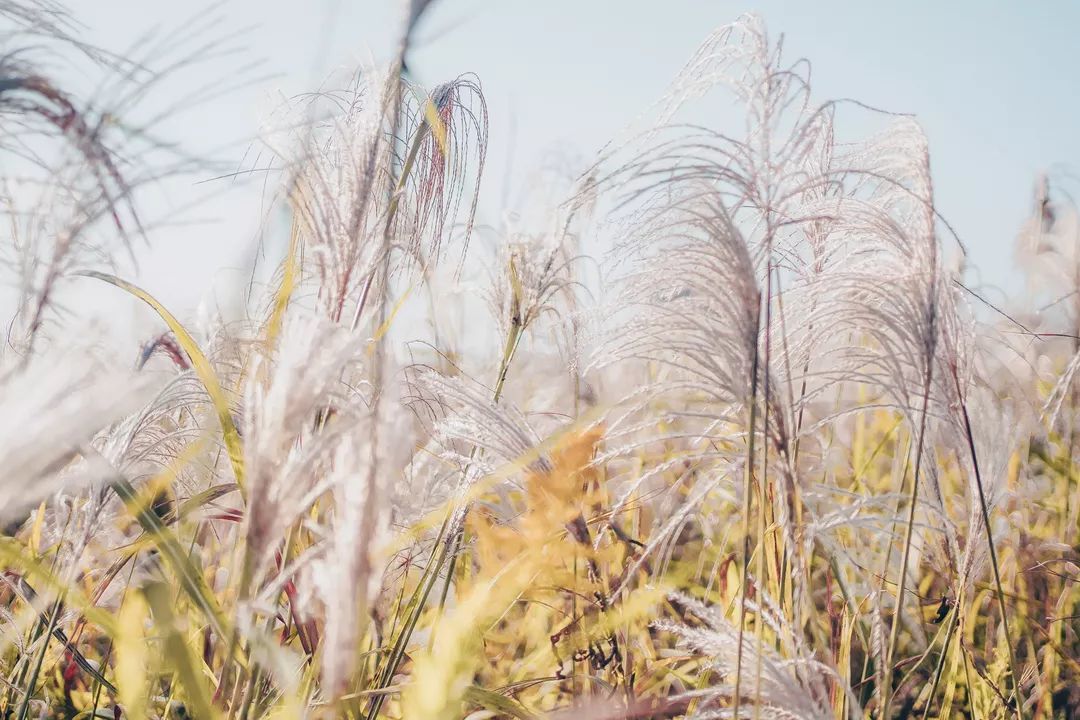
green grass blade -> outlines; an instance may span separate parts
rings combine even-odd
[[[167,567],[179,582],[182,590],[200,610],[219,637],[226,638],[232,636],[225,617],[213,593],[205,582],[202,571],[191,557],[186,553],[173,533],[139,496],[128,480],[120,478],[112,482],[112,488],[151,539],[159,551]]]

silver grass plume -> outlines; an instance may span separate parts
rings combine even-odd
[[[364,345],[359,336],[314,315],[297,315],[288,319],[278,346],[273,352],[254,355],[245,388],[244,445],[250,499],[246,512],[245,534],[253,572],[264,568],[286,529],[331,485],[320,471],[327,471],[336,438],[355,418],[367,415],[361,398],[341,379]],[[330,411],[338,415],[333,422],[323,422]]]
[[[551,315],[557,323],[562,318],[562,308],[558,305],[559,296],[572,288],[571,269],[574,258],[565,242],[565,238],[556,233],[529,234],[513,233],[499,247],[496,261],[497,273],[491,283],[487,298],[492,315],[497,320],[500,337],[506,338],[529,329],[544,315]]]
[[[326,316],[337,322],[360,313],[370,291],[380,254],[379,235],[382,229],[378,217],[385,208],[380,199],[390,191],[392,180],[381,168],[379,160],[388,152],[384,135],[384,119],[377,92],[384,75],[372,71],[358,80],[357,88],[341,93],[323,93],[315,98],[334,103],[335,113],[301,126],[299,138],[285,137],[288,147],[277,148],[277,140],[269,140],[271,147],[292,170],[286,193],[294,214],[293,232],[305,281],[309,281],[317,288],[319,304]],[[312,101],[309,113],[319,113],[319,107]]]
[[[395,78],[393,68],[378,69],[361,70],[353,87],[342,91],[318,93],[299,107],[308,117],[297,130],[266,141],[291,173],[286,195],[295,215],[293,230],[302,259],[305,279],[317,286],[319,301],[332,319],[357,325],[362,314],[374,307],[373,297],[386,289],[375,286],[380,265],[395,256],[386,280],[403,270],[417,269],[423,276],[439,262],[456,220],[463,219],[461,260],[471,234],[487,141],[487,110],[477,79],[467,75],[439,86],[429,94],[418,86],[400,81],[404,87],[393,124],[388,119],[386,88]]]
[[[407,183],[402,204],[408,208],[408,214],[399,213],[403,237],[409,239],[402,243],[403,250],[422,268],[438,262],[449,230],[461,217],[459,267],[464,260],[472,233],[488,142],[488,110],[478,78],[474,75],[467,74],[435,87],[429,93],[417,85],[408,85],[402,115],[401,137],[406,141],[398,147],[405,152],[396,159],[401,165],[401,182]]]
[[[884,709],[889,707],[892,690],[890,677],[900,625],[906,622],[903,613],[918,508],[927,503],[927,492],[919,489],[924,481],[929,487],[929,508],[944,516],[947,512],[938,483],[933,450],[938,439],[949,441],[952,429],[959,429],[964,442],[955,449],[970,462],[983,513],[988,513],[965,395],[973,380],[971,329],[958,298],[960,283],[946,266],[937,228],[942,222],[935,207],[928,144],[919,126],[911,120],[901,120],[863,152],[857,174],[863,182],[843,203],[843,231],[858,247],[848,257],[848,265],[833,277],[839,302],[825,308],[820,318],[837,332],[849,334],[852,343],[846,352],[862,381],[875,385],[892,399],[907,418],[914,440],[911,456],[913,468],[899,571],[897,598],[880,687]],[[946,544],[943,549],[955,568],[955,544]],[[1004,613],[1004,601],[999,589],[999,602]],[[993,555],[992,536],[986,537]]]
[[[325,623],[322,647],[322,690],[329,697],[338,697],[347,691],[359,661],[359,650],[371,610],[384,578],[377,569],[387,562],[382,549],[389,535],[392,508],[389,502],[394,487],[413,451],[410,418],[403,408],[384,401],[382,417],[361,414],[340,435],[331,455],[327,480],[334,503],[324,550],[312,562],[308,580],[317,604],[322,606]],[[383,422],[389,431],[380,434],[382,446],[370,448],[370,422]],[[375,487],[362,482],[373,456],[379,468]]]
[[[831,702],[831,692],[834,687],[846,696],[848,716],[853,719],[863,717],[855,692],[844,684],[836,669],[819,660],[800,642],[787,643],[779,650],[759,647],[749,638],[743,638],[737,627],[728,622],[720,610],[678,593],[668,598],[684,618],[694,621],[694,625],[664,621],[653,622],[656,628],[673,634],[683,646],[706,658],[719,679],[704,689],[687,691],[682,698],[698,700],[697,708],[690,718],[730,718],[733,712],[720,704],[745,704],[739,714],[781,720],[822,720],[835,717]],[[764,594],[754,611],[782,637],[797,638],[798,634],[781,628],[786,621]],[[761,672],[739,685],[733,682],[740,641],[744,656],[761,663]],[[735,692],[742,693],[741,703],[735,703]]]
[[[417,454],[407,475],[412,478],[423,478],[423,485],[404,484],[397,500],[399,519],[407,520],[462,495],[483,476],[495,472],[505,465],[524,461],[521,470],[532,467],[540,472],[548,468],[547,459],[536,451],[542,439],[530,426],[522,412],[506,402],[494,402],[492,388],[462,377],[449,377],[429,368],[415,367],[410,372],[411,399],[410,404],[430,438],[423,451]]]
[[[802,228],[824,221],[820,199],[835,194],[835,181],[831,179],[832,103],[813,105],[810,101],[808,64],[801,60],[786,66],[782,58],[783,39],[772,44],[760,20],[748,15],[712,34],[681,74],[662,104],[658,123],[638,140],[645,148],[622,164],[603,159],[616,167],[604,180],[629,186],[621,204],[644,208],[631,214],[627,225],[644,225],[651,207],[679,206],[691,198],[708,198],[697,208],[679,208],[701,225],[708,216],[729,230],[707,229],[700,234],[724,245],[724,235],[734,235],[745,259],[735,264],[713,255],[701,263],[708,240],[674,253],[660,241],[665,233],[679,239],[679,228],[662,228],[648,244],[664,247],[663,264],[677,264],[668,277],[630,278],[632,293],[653,293],[668,304],[652,332],[654,350],[670,349],[661,363],[678,372],[673,388],[683,381],[686,396],[705,398],[717,407],[756,407],[760,383],[766,446],[760,482],[767,482],[769,457],[776,456],[772,470],[777,516],[784,536],[796,589],[796,611],[801,617],[806,609],[807,555],[811,541],[799,528],[802,513],[795,461],[797,423],[793,411],[791,347],[783,327],[772,315],[780,294],[780,272],[797,262]],[[683,105],[706,97],[714,87],[727,88],[746,111],[745,133],[737,136],[697,126],[682,126],[669,122]],[[682,293],[713,299],[722,292],[736,299],[726,308],[679,308]],[[715,410],[710,433],[731,422]],[[695,407],[688,413],[707,425],[709,409]],[[682,288],[687,273],[696,273],[695,288]],[[687,372],[696,380],[681,380]],[[659,254],[652,262],[661,266]]]

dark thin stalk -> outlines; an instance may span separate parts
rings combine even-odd
[[[765,534],[766,526],[766,499],[769,495],[768,490],[768,471],[771,383],[771,309],[773,273],[770,241],[768,253],[765,295],[764,299],[765,309],[764,348],[763,431],[762,473],[759,482],[759,498],[758,519],[759,545],[757,559],[757,573],[758,582],[764,582],[766,573],[765,562],[767,543]],[[760,693],[763,664],[764,624],[759,617],[756,622],[755,633],[756,639],[754,720],[760,716]],[[778,543],[774,531],[773,535],[774,549]],[[761,602],[759,590],[759,608]]]
[[[960,597],[958,597],[956,604],[952,611],[952,615],[943,645],[942,652],[937,665],[923,713],[923,720],[927,720],[929,712],[941,678],[946,660],[948,656],[953,636],[959,624],[960,609],[962,606]]]
[[[746,603],[749,580],[750,538],[753,466],[755,455],[755,435],[756,429],[759,357],[756,332],[752,362],[748,436],[744,481],[744,509],[743,516],[744,532],[742,552],[743,578],[740,589],[739,614],[733,708],[733,717],[739,718],[742,673],[743,643],[745,628]],[[760,300],[758,306],[758,319],[754,327],[760,326]]]
[[[1001,616],[1012,679],[1016,715],[1019,720],[1023,720],[1022,709],[1022,699],[1020,695],[1020,677],[1017,670],[1008,621],[1008,614],[1001,580],[998,560],[990,523],[989,511],[979,466],[972,428],[966,402],[962,398],[960,404],[966,438],[972,461],[975,478],[979,496],[981,515],[984,524],[995,584],[995,590]],[[958,394],[960,391],[960,384],[954,368],[953,374]]]

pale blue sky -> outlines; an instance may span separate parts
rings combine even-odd
[[[763,15],[773,36],[785,33],[787,58],[810,58],[817,98],[850,97],[887,109],[916,113],[929,135],[939,207],[967,243],[984,282],[1012,288],[1012,239],[1029,210],[1035,173],[1056,164],[1080,171],[1080,46],[1073,37],[1080,24],[1080,2],[1052,2],[797,2],[721,0],[437,0],[421,29],[411,63],[419,81],[433,85],[470,70],[480,76],[491,112],[491,144],[480,219],[493,222],[507,199],[514,204],[527,173],[552,152],[572,152],[585,158],[658,96],[709,31],[749,10]],[[242,55],[194,71],[195,82],[207,82],[253,58],[264,60],[259,72],[274,75],[200,106],[164,129],[197,149],[228,146],[218,157],[238,159],[277,97],[315,88],[331,69],[350,67],[369,55],[384,56],[396,28],[398,4],[388,0],[228,0],[214,9],[222,18],[214,28],[245,49]],[[169,186],[166,200],[174,207],[211,192],[198,214],[210,223],[156,232],[142,263],[140,282],[182,311],[215,281],[229,283],[229,271],[210,273],[209,267],[239,267],[249,257],[258,220],[257,183]],[[71,8],[86,25],[85,37],[111,48],[124,48],[151,26],[171,27],[195,10],[162,0],[77,0]]]

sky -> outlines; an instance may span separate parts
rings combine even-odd
[[[490,143],[479,220],[488,223],[522,200],[535,167],[563,156],[586,159],[656,99],[711,30],[750,10],[763,16],[774,39],[783,32],[787,59],[809,58],[817,99],[852,97],[873,106],[915,114],[928,133],[938,206],[969,248],[975,283],[1002,302],[1020,286],[1013,271],[1012,239],[1031,209],[1033,184],[1039,171],[1061,167],[1080,173],[1080,47],[1071,35],[1080,24],[1080,3],[983,1],[878,3],[830,0],[776,2],[733,0],[437,0],[420,27],[409,63],[417,80],[431,86],[470,71],[480,78],[490,111]],[[396,34],[401,8],[394,0],[229,0],[204,9],[162,0],[70,0],[86,40],[114,50],[130,47],[156,26],[164,39],[192,14],[209,21],[208,32],[237,53],[190,67],[183,81],[194,87],[207,86],[235,72],[246,80],[235,89],[202,102],[160,127],[158,134],[237,166],[283,98],[327,85],[327,79],[368,59],[385,57]],[[156,212],[185,222],[151,231],[149,248],[141,251],[136,280],[180,314],[236,285],[253,255],[258,226],[268,216],[260,201],[261,179],[196,183],[192,177],[156,191],[149,201]]]

